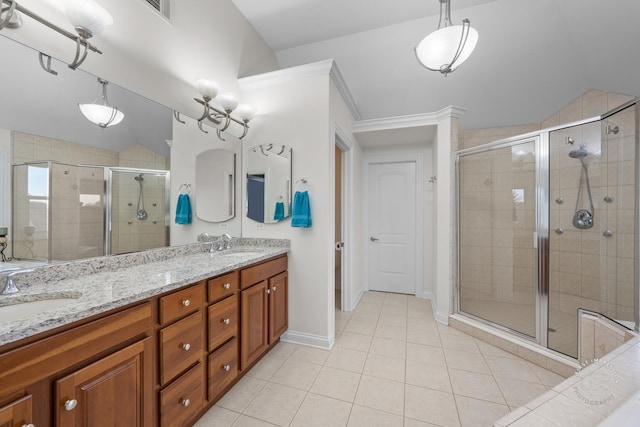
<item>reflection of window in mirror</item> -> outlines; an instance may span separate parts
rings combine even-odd
[[[255,221],[263,223],[275,223],[289,218],[291,210],[291,148],[283,145],[271,144],[265,144],[249,149],[247,155],[246,212],[247,217]]]

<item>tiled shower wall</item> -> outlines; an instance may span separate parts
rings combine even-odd
[[[51,203],[52,235],[56,242],[52,249],[52,260],[68,260],[101,255],[101,245],[104,238],[102,228],[104,201],[102,195],[103,175],[89,168],[66,167],[60,174],[54,172],[52,186],[61,190],[56,192]],[[68,164],[80,164],[166,170],[170,167],[168,158],[154,152],[139,144],[119,152],[13,131],[12,152],[12,164],[46,160],[58,161]],[[118,241],[139,241],[143,248],[163,246],[165,239],[164,216],[162,216],[162,226],[145,226],[132,231],[140,236],[126,236],[133,229],[120,227],[125,236],[119,236]],[[24,245],[24,234],[16,230],[13,237],[16,246],[13,253],[17,257],[31,258],[28,249],[40,260],[48,254],[46,234],[36,232],[33,243],[29,242],[29,248]],[[79,201],[79,194],[101,194],[99,202],[82,205],[80,210],[72,209]],[[132,243],[123,248],[117,247],[115,253],[141,250]],[[28,218],[28,208],[17,206],[19,217]],[[26,178],[16,180],[16,185],[22,185],[26,195]],[[153,201],[164,210],[164,192],[161,201]],[[118,223],[111,226],[118,229]],[[114,214],[114,220],[120,217]]]

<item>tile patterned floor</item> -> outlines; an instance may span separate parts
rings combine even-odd
[[[367,292],[353,313],[336,312],[336,343],[331,351],[281,342],[253,368],[197,423],[197,427],[321,426],[372,427],[415,427],[438,426],[491,427],[497,419],[550,389],[564,379],[560,376],[458,331],[435,322],[429,301],[405,295]]]

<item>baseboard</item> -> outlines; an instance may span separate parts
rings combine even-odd
[[[432,300],[433,302],[433,293],[430,291],[424,291],[420,294],[416,294],[417,299],[418,298]]]
[[[333,347],[334,341],[333,335],[330,337],[321,336],[299,332],[292,331],[288,330],[280,337],[280,341],[296,344],[314,347],[329,350]]]
[[[436,321],[445,325],[448,325],[449,321],[449,315],[444,313],[441,313],[436,310],[438,309],[434,307],[435,319]]]

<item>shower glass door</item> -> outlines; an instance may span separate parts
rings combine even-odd
[[[575,358],[579,352],[578,308],[600,313],[620,323],[634,323],[635,253],[636,194],[635,179],[636,150],[635,105],[607,117],[603,120],[550,132],[550,238],[548,347]],[[580,357],[589,357],[588,351]]]
[[[169,206],[169,171],[137,169],[110,168],[107,192],[110,205],[108,222],[109,226],[107,245],[109,254],[119,254],[140,251],[159,247],[168,246]]]
[[[460,152],[458,160],[459,264],[458,278],[459,284],[459,311],[530,338],[537,339],[537,276],[536,201],[537,195],[536,178],[538,137],[517,140],[478,151]]]

